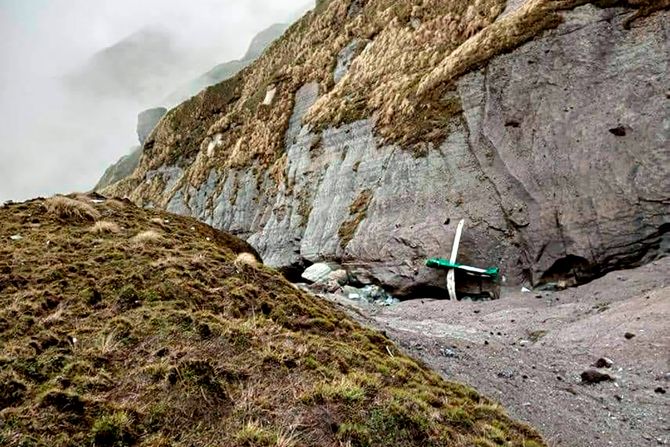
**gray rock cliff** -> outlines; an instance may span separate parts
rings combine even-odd
[[[444,273],[424,267],[426,257],[448,256],[458,219],[467,219],[458,261],[486,267],[499,264],[510,284],[547,282],[559,279],[582,283],[613,269],[636,265],[667,254],[670,246],[670,96],[668,77],[670,70],[670,13],[663,10],[624,26],[630,11],[623,8],[599,8],[587,4],[565,13],[564,23],[509,53],[492,58],[486,65],[457,79],[455,91],[463,110],[450,120],[449,136],[440,144],[429,143],[421,154],[383,143],[375,134],[372,118],[316,132],[300,120],[320,95],[317,83],[307,83],[296,93],[294,109],[286,135],[284,181],[278,185],[260,165],[243,168],[212,168],[205,181],[196,186],[186,180],[184,166],[170,165],[146,173],[144,180],[159,189],[168,211],[190,215],[244,237],[259,251],[267,264],[285,269],[318,261],[337,261],[402,296],[432,287],[444,287]],[[344,76],[353,56],[348,51],[336,68],[338,78]],[[146,206],[155,205],[139,196],[134,199]]]
[[[143,146],[146,141],[163,116],[167,113],[167,109],[159,106],[158,108],[154,108],[143,111],[138,115],[137,124],[137,132],[139,143]]]

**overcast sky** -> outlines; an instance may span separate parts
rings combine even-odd
[[[185,67],[176,70],[165,89],[166,94],[219,63],[241,57],[255,34],[271,24],[295,20],[314,2],[306,0],[0,0],[0,156],[0,201],[25,199],[37,196],[88,190],[94,185],[106,167],[123,155],[136,143],[135,125],[136,115],[144,108],[159,104],[147,104],[138,99],[128,98],[73,100],[70,92],[63,88],[62,77],[79,69],[97,52],[140,30],[150,27],[167,30],[178,47],[193,56]]]

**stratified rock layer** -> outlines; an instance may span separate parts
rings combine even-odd
[[[269,171],[260,160],[244,166],[211,166],[200,179],[192,173],[206,165],[203,144],[199,155],[165,160],[158,170],[151,163],[135,172],[135,178],[111,193],[127,192],[139,204],[165,207],[172,212],[193,215],[206,222],[245,237],[270,265],[284,268],[322,260],[336,260],[400,295],[444,284],[444,273],[424,268],[425,258],[448,255],[458,220],[467,219],[458,261],[481,266],[500,265],[510,285],[528,280],[534,284],[562,279],[581,283],[612,269],[639,264],[668,253],[670,189],[670,122],[668,90],[670,15],[665,9],[628,24],[632,11],[626,8],[598,8],[589,4],[564,12],[564,22],[511,52],[491,58],[484,66],[457,79],[449,94],[462,111],[447,117],[448,136],[440,143],[428,142],[407,148],[384,142],[377,136],[373,117],[321,131],[301,121],[322,93],[317,83],[307,83],[296,92],[294,108],[286,129],[284,155]],[[157,145],[168,145],[177,137],[167,123],[157,134]],[[346,78],[350,60],[336,66],[338,79]]]

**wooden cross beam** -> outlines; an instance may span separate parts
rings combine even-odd
[[[465,222],[465,220],[461,220],[458,225],[452,246],[451,256],[450,259],[436,258],[431,258],[426,261],[426,265],[431,268],[442,269],[447,270],[447,277],[446,282],[449,298],[453,300],[457,299],[455,283],[455,275],[457,269],[465,272],[469,275],[477,276],[480,278],[489,278],[496,282],[498,281],[500,271],[498,267],[491,267],[486,269],[482,268],[469,266],[457,263],[458,250]]]
[[[455,264],[456,262],[457,255],[460,241],[465,221],[463,218],[459,223],[455,235],[450,258],[450,263]],[[449,297],[452,301],[457,299],[455,284],[455,268],[451,268],[448,270],[446,283]]]

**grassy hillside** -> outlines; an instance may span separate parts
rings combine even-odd
[[[535,431],[508,418],[500,407],[463,385],[446,382],[422,365],[402,354],[383,334],[361,327],[330,305],[300,292],[274,272],[257,263],[253,249],[242,241],[193,220],[156,211],[141,210],[122,200],[95,201],[99,196],[71,196],[4,205],[0,211],[0,446],[391,446],[544,446]]]

